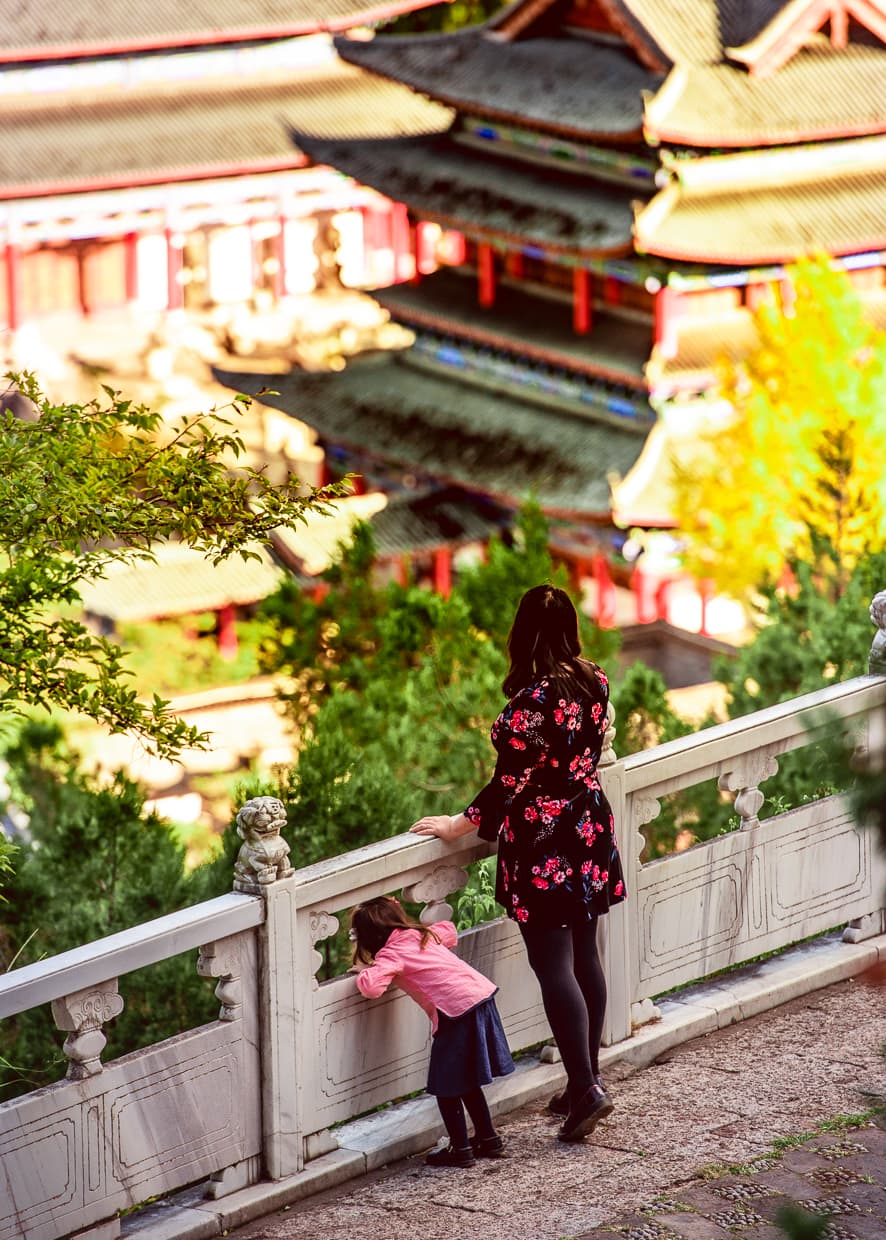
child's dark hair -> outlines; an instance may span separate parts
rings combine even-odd
[[[391,933],[398,929],[413,929],[420,932],[422,950],[431,937],[440,942],[439,937],[432,928],[424,925],[410,916],[395,898],[383,896],[365,902],[355,907],[351,915],[351,927],[354,943],[354,961],[369,965],[375,956],[387,942]]]

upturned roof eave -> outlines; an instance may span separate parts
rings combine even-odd
[[[654,237],[638,238],[636,248],[639,253],[674,260],[696,263],[713,263],[744,268],[758,266],[762,264],[792,264],[821,252],[824,247],[814,246],[792,250],[776,247],[757,249],[752,252],[716,251],[712,247],[693,250],[685,246],[656,243]],[[886,250],[886,227],[883,233],[876,237],[857,243],[826,247],[829,253],[834,257],[842,257],[849,254]]]
[[[787,144],[806,142],[820,142],[880,135],[886,132],[886,116],[879,124],[861,124],[830,127],[781,129],[777,132],[756,130],[736,132],[701,130],[659,124],[655,125],[643,124],[643,136],[646,142],[654,146],[672,145],[700,149],[711,149],[779,146]]]

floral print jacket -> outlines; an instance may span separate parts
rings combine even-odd
[[[562,695],[555,682],[545,677],[516,693],[495,722],[490,733],[497,755],[495,774],[464,812],[483,839],[499,841],[496,898],[511,919],[543,925],[565,925],[580,911],[589,917],[602,914],[626,895],[610,806],[597,779],[597,765],[602,747],[608,701],[608,681],[602,670],[594,667],[595,692],[576,698]]]

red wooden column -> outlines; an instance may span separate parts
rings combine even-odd
[[[434,552],[434,592],[447,599],[451,593],[452,581],[451,573],[452,563],[452,553],[450,547],[443,547]]]
[[[412,253],[412,231],[410,227],[407,208],[402,204],[394,203],[390,214],[392,247],[394,252],[395,276],[396,280],[403,280],[410,279],[414,274],[414,257]]]
[[[632,572],[631,585],[635,598],[636,622],[640,624],[650,623],[657,618],[653,600],[654,580],[637,564]]]
[[[9,241],[6,246],[7,317],[7,323],[10,333],[15,331],[21,326],[22,312],[22,259],[20,246]]]
[[[236,658],[238,650],[238,642],[236,628],[236,611],[233,605],[229,604],[222,607],[217,614],[217,632],[218,646],[220,657],[228,662]]]
[[[286,217],[282,210],[278,217],[279,231],[273,239],[273,252],[277,266],[273,276],[273,294],[276,301],[280,301],[286,294]]]
[[[674,290],[665,286],[660,289],[655,298],[654,305],[654,343],[663,357],[671,358],[677,355],[677,295]]]
[[[598,554],[593,557],[592,565],[594,578],[597,586],[597,624],[602,628],[614,627],[616,615],[616,600],[615,587],[610,574],[606,557],[602,554]]]
[[[614,277],[607,274],[604,278],[604,303],[618,305],[621,298],[620,282]]]
[[[670,597],[671,589],[674,583],[672,578],[664,578],[659,583],[655,591],[655,603],[656,619],[661,620],[666,622],[670,622]]]
[[[505,257],[505,269],[508,275],[516,279],[522,279],[524,274],[524,254],[520,251],[509,251]]]
[[[184,304],[183,289],[180,279],[183,266],[183,247],[177,240],[178,234],[168,225],[164,230],[167,248],[167,304],[170,311],[182,309]]]
[[[138,234],[131,231],[124,236],[124,278],[126,303],[136,302],[138,298],[138,256],[137,252]]]
[[[575,268],[573,272],[573,327],[576,334],[585,335],[590,332],[592,325],[592,280],[591,273],[585,268]]]
[[[478,299],[479,305],[485,308],[490,308],[495,304],[496,292],[495,256],[492,246],[481,242],[477,248],[478,276]]]

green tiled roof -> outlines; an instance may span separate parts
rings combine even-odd
[[[585,337],[574,334],[570,304],[541,298],[512,285],[501,284],[497,290],[495,308],[488,311],[477,304],[477,279],[444,269],[416,284],[399,284],[373,294],[391,313],[395,319],[411,326],[468,339],[513,353],[519,357],[601,377],[630,386],[645,388],[644,369],[652,344],[652,326],[630,322],[596,310],[592,331]]]
[[[268,386],[280,394],[260,398],[313,427],[322,440],[368,455],[414,473],[516,503],[533,493],[547,511],[603,517],[609,514],[609,475],[625,475],[640,454],[648,427],[623,428],[471,385],[447,374],[421,370],[409,362],[408,353],[355,361],[339,373],[315,374],[294,371],[283,377],[216,371],[219,381],[232,389],[252,393]]]
[[[84,610],[91,614],[119,622],[153,619],[217,610],[226,605],[244,605],[254,603],[266,597],[276,589],[283,575],[262,546],[252,547],[260,559],[242,560],[237,554],[215,565],[200,552],[182,544],[160,544],[154,548],[157,560],[112,565],[103,579],[80,586]]]
[[[3,139],[0,145],[0,185],[7,193],[45,186],[120,184],[128,178],[173,179],[188,169],[245,171],[298,165],[303,159],[292,143],[291,128],[297,125],[330,135],[359,132],[413,134],[444,127],[451,117],[448,111],[393,83],[387,83],[344,64],[337,62],[293,75],[178,85],[173,89],[158,86],[33,97],[12,104],[0,99]]]
[[[577,38],[541,38],[509,43],[496,41],[480,28],[470,28],[453,34],[380,36],[368,42],[336,37],[336,48],[345,60],[411,87],[437,100],[471,113],[514,120],[534,128],[571,136],[639,139],[642,119],[641,92],[658,88],[662,76],[643,68],[629,52]]]
[[[631,247],[631,203],[643,191],[600,184],[568,174],[494,158],[456,143],[447,134],[401,139],[325,140],[297,131],[294,141],[317,163],[335,167],[397,201],[405,202],[415,213],[481,239],[502,237],[570,254],[627,254]]]
[[[274,545],[284,562],[311,575],[319,574],[329,565],[340,542],[347,539],[356,520],[362,519],[370,525],[379,557],[391,557],[484,541],[510,523],[512,513],[487,499],[453,487],[401,492],[386,496],[377,493],[348,499],[337,504],[331,516],[315,517],[294,529],[275,531]]]

